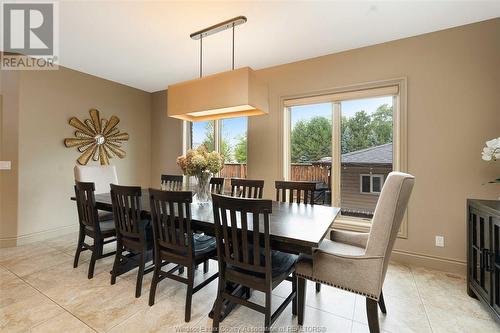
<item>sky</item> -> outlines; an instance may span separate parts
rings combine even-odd
[[[341,102],[341,112],[342,116],[351,117],[357,112],[363,110],[369,114],[373,113],[381,105],[385,104],[392,105],[392,96],[385,97],[382,97],[363,99],[345,101]],[[320,104],[305,105],[292,107],[291,124],[292,122],[292,129],[299,120],[307,120],[316,116],[322,116],[332,120],[332,103],[322,103]]]
[[[351,117],[357,112],[363,110],[369,114],[375,112],[379,106],[385,104],[392,105],[392,96],[353,100],[341,102],[341,112],[343,116]],[[292,107],[292,117],[291,115],[292,129],[298,120],[306,120],[316,116],[323,116],[331,119],[332,114],[331,103],[322,103],[320,104],[307,105]],[[238,142],[238,137],[245,134],[247,130],[247,117],[240,117],[238,118],[226,119],[222,121],[222,134],[225,139],[229,141],[230,145],[233,146]],[[193,146],[196,147],[202,143],[206,137],[205,130],[207,122],[193,122]]]

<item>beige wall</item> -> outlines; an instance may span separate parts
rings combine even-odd
[[[159,187],[161,174],[182,174],[182,172],[176,163],[176,157],[182,154],[182,121],[174,118],[167,118],[167,95],[166,91],[160,91],[152,94],[151,130],[152,135],[151,142],[151,186],[155,187]]]
[[[18,150],[19,161],[18,176],[19,193],[17,198],[18,212],[17,223],[2,220],[2,225],[7,225],[9,233],[2,232],[2,241],[8,245],[9,241],[5,236],[16,236],[18,244],[73,230],[77,225],[75,204],[69,200],[74,182],[73,169],[78,154],[75,148],[68,149],[63,146],[63,138],[73,136],[73,130],[67,123],[71,115],[81,119],[88,118],[88,109],[93,108],[100,110],[103,117],[118,116],[121,120],[119,128],[130,134],[130,140],[124,144],[128,156],[124,159],[112,158],[111,163],[116,165],[119,181],[124,184],[133,184],[149,186],[151,167],[150,131],[151,127],[151,94],[116,83],[64,68],[55,71],[29,71],[19,72],[19,123],[17,136],[19,141]],[[15,235],[10,231],[15,225]],[[7,127],[5,123],[1,132]]]
[[[18,189],[18,155],[19,99],[19,73],[11,71],[0,71],[0,93],[1,97],[0,118],[0,160],[5,161],[11,161],[12,165],[11,170],[0,170],[0,240],[5,239],[7,243],[14,244],[17,235]]]
[[[500,18],[470,25],[373,46],[260,70],[258,74],[268,83],[270,92],[270,115],[250,117],[248,132],[248,177],[266,180],[265,197],[273,198],[273,181],[282,178],[279,121],[282,110],[280,99],[285,96],[314,92],[370,82],[405,77],[407,78],[408,148],[408,171],[416,176],[416,184],[408,209],[408,239],[399,239],[396,244],[397,253],[394,258],[433,266],[438,268],[464,270],[466,257],[466,198],[479,198],[494,199],[500,197],[500,188],[498,184],[482,185],[488,181],[500,175],[500,163],[486,163],[481,160],[480,153],[486,140],[500,136],[500,42]],[[169,148],[162,150],[153,149],[152,156],[162,154],[164,167],[177,156],[179,149]],[[445,248],[434,247],[435,235],[445,235]],[[153,128],[152,139],[161,141],[165,136],[164,130],[159,134]],[[176,121],[163,116],[163,122],[169,124]]]
[[[480,152],[486,140],[500,136],[500,19],[488,21],[429,34],[261,70],[258,74],[269,83],[270,95],[270,115],[250,118],[248,134],[248,172],[250,178],[263,178],[269,185],[273,180],[281,178],[279,136],[279,115],[282,110],[280,103],[281,97],[375,81],[403,77],[407,77],[408,149],[408,171],[416,176],[416,183],[408,210],[408,239],[398,239],[396,249],[411,253],[416,260],[420,255],[451,259],[447,262],[464,262],[466,258],[466,197],[494,199],[500,197],[500,187],[496,185],[482,185],[500,174],[500,164],[482,162]],[[439,248],[434,246],[435,235],[445,235],[445,248]],[[272,186],[266,186],[266,197],[272,197]]]

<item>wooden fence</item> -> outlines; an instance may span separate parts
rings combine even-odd
[[[307,181],[311,180],[316,181],[321,181],[325,183],[325,184],[329,184],[329,180],[330,170],[324,165],[302,164],[291,164],[291,180],[302,180]],[[247,172],[246,164],[230,163],[226,163],[222,171],[221,172],[221,176],[225,178],[246,178]]]

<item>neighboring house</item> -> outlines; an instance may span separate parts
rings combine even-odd
[[[341,185],[341,200],[342,214],[347,215],[366,217],[372,217],[379,195],[380,191],[388,173],[392,171],[392,143],[382,145],[368,148],[348,153],[342,154]],[[326,157],[312,163],[331,165],[331,157]]]

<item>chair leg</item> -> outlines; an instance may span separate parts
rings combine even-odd
[[[141,296],[142,284],[143,277],[144,273],[145,264],[144,259],[144,253],[141,253],[140,255],[139,264],[139,268],[137,278],[136,286],[136,290],[135,297],[138,298]]]
[[[161,260],[159,263],[155,263],[155,268],[153,272],[152,282],[151,283],[150,287],[149,300],[149,304],[150,306],[154,305],[155,299],[156,290],[160,275],[161,265]]]
[[[380,296],[378,303],[379,306],[382,313],[384,314],[388,313],[386,311],[386,307],[383,295],[383,294],[382,290]]]
[[[377,301],[374,300],[369,298],[366,298],[366,308],[368,323],[370,333],[380,333],[379,323],[378,316],[378,306]]]
[[[207,261],[204,261],[203,266],[203,272],[204,274],[208,273],[209,269],[209,260],[205,260]]]
[[[187,269],[188,281],[186,297],[185,312],[185,322],[189,322],[190,321],[191,313],[191,308],[193,292],[194,278],[194,267],[188,267]]]
[[[180,268],[178,270],[178,274],[180,275],[184,273],[184,266],[180,266]]]
[[[298,306],[297,304],[298,310],[297,308],[298,316],[298,324],[302,326],[303,325],[304,317],[305,305],[306,295],[306,291],[307,281],[303,278],[299,277],[298,280],[297,293],[298,291]]]
[[[83,242],[84,244],[85,234],[81,227],[80,229],[79,232],[78,242],[76,252],[75,254],[73,267],[76,268],[78,265],[79,257],[82,250]]]
[[[316,290],[317,293],[321,291],[321,284],[317,282],[316,282],[315,286]]]
[[[268,290],[267,292],[266,290],[265,301],[265,323],[264,332],[268,333],[271,329],[271,304],[272,290]]]
[[[297,306],[298,308],[297,301],[297,277],[295,273],[295,271],[292,275],[292,292],[295,292],[295,295],[293,299],[292,300],[292,313],[294,316],[297,315]]]

